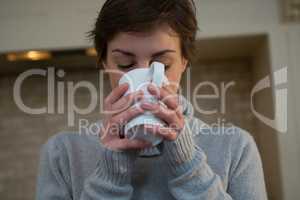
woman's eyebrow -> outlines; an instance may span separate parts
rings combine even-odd
[[[155,53],[151,56],[152,58],[159,57],[167,53],[176,53],[176,51],[175,50],[167,49],[165,50],[163,50]],[[125,50],[119,49],[116,49],[112,50],[113,53],[116,52],[123,54],[127,56],[134,57],[135,57],[137,56],[133,53]]]
[[[159,57],[167,53],[176,53],[176,51],[175,50],[167,49],[168,50],[163,50],[153,54],[151,57],[154,58]]]
[[[135,54],[124,50],[119,49],[116,49],[112,50],[112,53],[117,52],[131,57],[135,57],[136,55]]]

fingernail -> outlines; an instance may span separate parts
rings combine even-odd
[[[147,109],[152,109],[153,108],[153,104],[146,102],[144,102],[140,105],[143,105],[141,106]]]
[[[122,86],[124,87],[128,87],[130,85],[127,83],[123,83]]]
[[[136,109],[141,113],[144,113],[145,111],[143,108],[142,109],[140,105],[136,105]]]
[[[155,85],[153,84],[149,84],[148,89],[153,90],[151,91],[156,91],[157,89]]]
[[[140,91],[136,91],[132,93],[134,94],[132,95],[140,95],[144,94]]]

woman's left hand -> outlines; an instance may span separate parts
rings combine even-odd
[[[175,141],[178,136],[183,128],[184,128],[185,122],[183,114],[181,105],[179,104],[179,100],[178,95],[172,92],[166,87],[159,88],[151,84],[148,88],[149,92],[158,99],[158,103],[142,102],[141,107],[145,110],[149,111],[162,120],[167,123],[167,127],[163,127],[150,125],[145,126],[145,128],[155,135],[161,136],[165,139],[171,141]],[[159,103],[162,102],[163,104]]]

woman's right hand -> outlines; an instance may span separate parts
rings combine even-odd
[[[151,143],[142,140],[122,138],[120,136],[124,135],[123,130],[124,125],[132,119],[141,114],[145,112],[143,109],[138,106],[132,106],[134,102],[143,99],[143,92],[139,91],[132,93],[126,96],[123,96],[130,86],[126,83],[114,88],[111,93],[105,98],[104,103],[104,117],[100,140],[103,145],[107,148],[112,150],[121,151],[129,149],[142,149],[151,146]]]

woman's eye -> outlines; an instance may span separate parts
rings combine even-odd
[[[165,65],[165,70],[168,70],[170,67],[170,65]]]
[[[129,64],[131,65],[118,65],[118,68],[123,69],[128,69],[134,66],[134,64]]]

